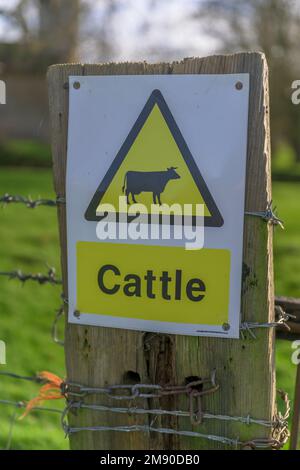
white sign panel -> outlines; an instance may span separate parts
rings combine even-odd
[[[239,337],[247,134],[249,83],[249,74],[215,75],[82,76],[70,77],[68,148],[66,189],[67,213],[69,319],[71,323],[178,334],[235,338]]]

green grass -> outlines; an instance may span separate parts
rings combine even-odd
[[[7,365],[0,366],[0,370],[9,371],[27,375],[33,375],[42,370],[48,370],[64,377],[64,365],[63,348],[53,343],[50,332],[55,310],[59,307],[61,287],[49,285],[38,286],[30,280],[24,286],[18,281],[0,277],[0,339],[5,340],[7,351]],[[22,205],[12,204],[0,210],[1,241],[0,246],[0,272],[20,268],[25,272],[47,272],[46,262],[52,266],[59,268],[58,233],[57,229],[56,208],[41,207],[29,209]],[[17,421],[13,432],[12,449],[63,449],[69,446],[60,427],[60,416],[53,413],[34,412],[21,421]],[[53,198],[52,179],[50,170],[4,169],[3,166],[0,170],[0,194],[7,192],[14,194],[30,195],[34,198],[40,196]],[[36,395],[38,388],[36,384],[1,377],[1,399],[17,400],[28,400]],[[0,448],[5,447],[9,420],[14,412],[14,408],[0,405]],[[49,406],[63,407],[62,400],[54,400]]]
[[[45,369],[64,377],[64,365],[63,348],[53,343],[49,334],[55,311],[60,305],[60,287],[48,285],[38,286],[30,281],[23,287],[19,282],[0,277],[0,338],[7,343],[7,366],[0,366],[0,370],[30,375]],[[20,268],[26,272],[46,272],[47,268],[45,262],[58,268],[59,276],[59,251],[56,214],[55,208],[41,207],[32,210],[20,205],[13,204],[0,210],[0,271]],[[284,183],[276,182],[273,186],[273,198],[277,205],[279,214],[285,221],[285,230],[275,229],[274,239],[275,267],[275,282],[277,295],[299,296],[300,264],[300,252],[299,189],[297,183]],[[68,443],[60,427],[59,415],[34,412],[21,421],[17,421],[13,432],[12,449],[61,449],[68,448]],[[4,168],[3,166],[0,170],[0,194],[7,192],[35,197],[40,196],[54,198],[51,170]],[[291,361],[291,343],[287,341],[276,341],[276,356],[277,385],[293,396],[294,383],[296,368]],[[30,383],[1,377],[1,386],[0,399],[19,400],[27,400],[35,396],[38,386]],[[5,447],[9,420],[15,409],[0,405],[0,448]],[[55,401],[49,406],[62,407],[63,403]]]
[[[300,221],[299,217],[300,189],[300,183],[291,183],[277,182],[273,184],[273,197],[274,203],[277,207],[278,215],[284,220],[285,230],[276,227],[274,234],[274,258],[275,290],[276,294],[295,297],[300,297]],[[277,388],[284,389],[293,401],[296,367],[291,361],[291,357],[294,350],[291,348],[292,342],[283,340],[276,341],[276,364]]]
[[[51,167],[51,152],[50,145],[35,140],[11,139],[12,140],[0,141],[0,166],[11,166],[40,167]]]

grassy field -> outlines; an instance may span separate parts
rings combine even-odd
[[[1,370],[7,370],[26,375],[33,375],[44,369],[52,371],[64,377],[64,365],[63,348],[53,343],[50,333],[55,311],[60,305],[61,286],[46,285],[38,286],[30,281],[24,285],[17,281],[0,278],[0,338],[6,342],[7,350],[7,366],[0,366]],[[14,204],[1,209],[1,231],[0,256],[1,271],[20,268],[25,272],[47,272],[45,263],[58,268],[57,276],[60,276],[59,267],[58,235],[55,208],[41,207],[34,209],[29,209],[24,206]],[[68,442],[60,428],[60,416],[53,413],[35,412],[21,421],[17,421],[13,431],[11,448],[16,449],[59,449],[68,448]],[[0,194],[9,193],[36,196],[53,197],[52,178],[49,170],[25,169],[9,169],[2,167],[0,171]],[[13,380],[9,378],[1,377],[1,399],[17,400],[28,400],[37,393],[37,385],[26,382]],[[15,410],[8,406],[0,406],[0,448],[5,447],[9,420]],[[57,399],[49,404],[54,407],[62,407],[63,403]]]
[[[64,377],[64,366],[63,349],[51,340],[50,331],[55,312],[60,304],[60,287],[48,285],[38,286],[30,281],[23,286],[17,281],[0,278],[0,339],[5,340],[7,347],[7,366],[0,366],[0,370],[5,370],[27,375],[31,375],[45,369]],[[47,268],[45,262],[52,266],[56,267],[59,275],[59,258],[56,213],[54,208],[42,207],[32,210],[22,206],[12,205],[1,209],[0,271],[20,268],[26,272],[46,272]],[[299,188],[296,183],[274,183],[274,196],[280,215],[285,220],[286,230],[275,229],[275,263],[276,293],[282,295],[299,296],[300,264],[300,253]],[[68,449],[68,443],[60,428],[59,415],[44,413],[33,412],[22,421],[17,421],[13,429],[11,449]],[[10,169],[2,167],[0,171],[0,194],[8,192],[36,197],[53,197],[51,170],[25,169]],[[277,341],[277,369],[278,387],[287,390],[292,397],[295,369],[290,360],[292,350],[289,342]],[[1,386],[0,399],[17,400],[28,400],[36,394],[37,385],[1,377]],[[0,449],[6,446],[10,418],[15,410],[9,406],[0,405]],[[62,407],[62,403],[55,401],[49,406]]]

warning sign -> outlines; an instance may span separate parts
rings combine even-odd
[[[150,96],[105,176],[94,195],[85,215],[87,220],[101,220],[102,216],[101,204],[111,204],[115,207],[118,207],[120,196],[125,194],[127,204],[141,202],[147,210],[148,215],[151,211],[151,205],[164,203],[170,206],[176,204],[182,205],[187,204],[192,204],[192,215],[196,217],[195,210],[196,204],[204,204],[204,222],[206,226],[223,226],[223,219],[211,194],[201,174],[168,106],[160,90],[154,90]],[[160,212],[164,214],[164,206]]]
[[[85,76],[70,77],[67,173],[66,177],[69,321],[81,325],[91,325],[178,334],[235,338],[239,336],[243,240],[244,205],[247,141],[249,84],[249,74],[203,75]],[[189,223],[185,223],[185,218],[177,219],[182,207],[189,207]],[[199,226],[203,234],[201,247],[197,244],[190,250],[187,241],[193,246],[193,236],[197,242]],[[161,214],[158,219],[152,219],[152,212]]]

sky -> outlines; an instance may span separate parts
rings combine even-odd
[[[200,22],[192,20],[192,16],[201,0],[161,0],[153,5],[153,0],[118,0],[119,8],[110,27],[114,46],[113,57],[105,58],[112,60],[146,60],[153,61],[161,59],[171,60],[188,56],[200,56],[215,52],[218,44],[205,34]],[[83,61],[97,61],[97,42],[93,33],[101,22],[103,13],[101,0],[86,0],[91,9],[84,22],[81,26],[82,39],[80,43],[79,54],[79,59]],[[0,17],[0,40],[10,42],[18,39],[18,31]],[[18,0],[0,0],[0,9],[13,7]],[[32,10],[30,18],[35,21]]]

